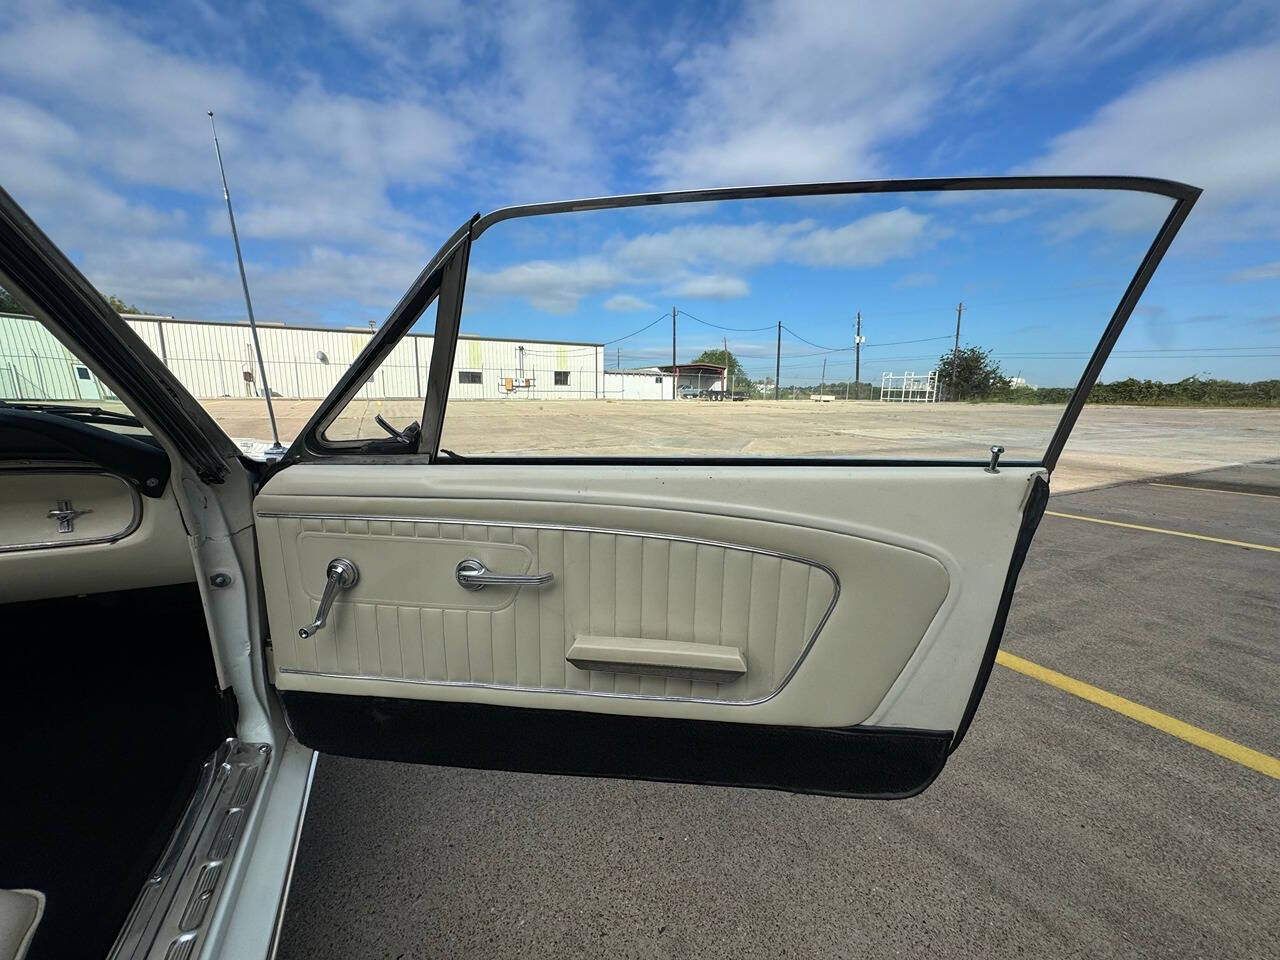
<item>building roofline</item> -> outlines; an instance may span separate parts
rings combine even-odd
[[[602,348],[605,344],[597,342],[566,341],[532,337],[526,338],[503,337],[461,333],[459,339],[520,343],[529,343]],[[227,321],[178,318],[166,315],[122,314],[123,319],[145,321],[237,327],[248,327],[247,321]],[[372,333],[375,331],[357,327],[329,327],[312,325],[288,324],[277,321],[259,321],[256,326],[267,328],[330,333]],[[409,333],[405,336],[421,337],[433,340],[433,334]]]

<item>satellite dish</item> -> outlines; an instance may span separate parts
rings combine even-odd
[[[326,365],[329,363],[329,359],[326,354],[322,351],[318,351],[316,354],[316,360],[320,362],[321,364]]]

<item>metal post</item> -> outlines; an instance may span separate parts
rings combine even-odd
[[[820,396],[824,394],[825,382],[825,375],[827,363],[827,360],[824,356],[821,380],[819,387],[819,394]]]
[[[216,153],[224,189],[224,197],[227,207],[230,225],[255,352],[257,356],[258,365],[272,433],[273,444],[265,453],[280,455],[284,453],[285,449],[280,442],[265,365],[259,339],[237,232],[219,143],[216,133],[213,110],[206,112],[211,122]]]
[[[954,401],[958,399],[956,392],[956,381],[958,361],[958,345],[960,333],[961,317],[963,306],[962,302],[957,305],[957,315],[956,326],[949,391],[949,400]]]
[[[728,387],[729,369],[729,354],[727,346],[727,335],[723,340],[724,358],[725,362],[724,371],[722,375],[722,400]]]
[[[678,386],[679,374],[677,366],[676,333],[676,325],[677,309],[674,305],[672,308],[672,359],[673,381],[673,399],[678,399]]]
[[[421,368],[419,356],[419,336],[412,335],[414,360],[416,392],[418,397],[424,397],[422,388],[421,375]]]
[[[51,398],[45,383],[41,363],[41,359],[35,349],[31,349],[34,366],[34,371],[39,384],[39,388],[44,399]]]
[[[782,325],[778,320],[777,329],[777,345],[775,367],[775,401],[779,400],[780,386],[780,354],[781,332]]]
[[[860,382],[860,351],[863,340],[861,333],[861,315],[859,310],[856,317],[855,342],[855,382]],[[855,392],[855,399],[857,397]]]
[[[167,352],[166,343],[163,330],[163,323],[157,320],[156,325],[159,341],[162,364],[168,369],[169,363]]]

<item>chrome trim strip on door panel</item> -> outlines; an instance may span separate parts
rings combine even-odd
[[[831,600],[792,666],[773,690],[761,697],[748,700],[725,700],[709,698],[666,696],[523,686],[334,673],[276,666],[278,673],[341,679],[533,693],[547,693],[672,702],[688,702],[744,706],[760,704],[773,698],[784,688],[800,668],[835,608],[841,592],[841,581],[835,570],[823,562],[773,550],[684,535],[651,533],[613,528],[563,524],[549,524],[451,518],[270,511],[256,513],[257,519],[341,520],[345,521],[429,523],[593,533],[628,537],[647,538],[709,546],[787,560],[821,570],[831,578],[833,589]]]
[[[15,544],[0,544],[0,554],[15,552],[112,543],[128,537],[140,527],[142,516],[142,505],[139,493],[124,477],[107,471],[93,470],[58,469],[0,470],[0,477],[41,475],[54,476],[103,476],[119,481],[131,498],[132,514],[129,524],[120,531],[104,536],[79,539],[62,539]]]

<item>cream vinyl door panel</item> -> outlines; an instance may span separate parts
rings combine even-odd
[[[1043,472],[1030,467],[1002,468],[996,475],[971,467],[731,467],[476,464],[398,465],[306,464],[274,475],[255,502],[279,687],[291,690],[789,725],[844,727],[866,722],[934,729],[956,729],[969,691],[955,676],[974,676],[986,646],[1031,478]],[[394,604],[337,604],[337,629],[317,634],[315,654],[293,643],[297,627],[313,618],[314,596],[298,594],[293,522],[337,533],[336,522],[367,523],[376,536],[409,536],[419,521],[454,523],[479,544],[524,528],[539,531],[534,572],[551,571],[557,576],[549,591],[521,588],[510,610],[538,610],[538,659],[520,646],[518,663],[493,645],[494,629],[474,611],[441,611],[441,663],[401,643],[401,636],[422,636],[422,600],[400,599]],[[743,605],[720,598],[719,612],[748,610],[756,632],[770,634],[775,666],[761,685],[747,644],[748,676],[726,684],[580,670],[563,659],[578,635],[725,642],[706,630],[711,589],[701,570],[729,568],[690,540],[709,541],[728,555],[751,555],[753,572]],[[623,558],[622,577],[628,583],[648,570],[648,590],[663,582],[671,624],[695,624],[694,631],[633,631],[612,620],[634,603],[618,591],[618,542],[668,542],[663,564],[650,555],[648,568]],[[777,556],[808,570],[810,592],[825,569],[836,585],[834,603],[808,649],[768,619],[792,605],[801,582]],[[599,590],[611,569],[614,595]],[[808,602],[803,626],[813,623]]]
[[[580,691],[600,694],[741,702],[767,698],[788,677],[832,609],[838,587],[832,571],[818,565],[744,547],[580,527],[509,525],[491,522],[464,524],[261,516],[264,531],[274,523],[286,569],[297,567],[285,585],[302,584],[305,590],[289,589],[289,611],[298,624],[309,622],[321,592],[325,567],[336,555],[352,560],[361,571],[359,581],[335,604],[328,626],[310,639],[273,633],[278,670],[538,690]],[[745,675],[726,683],[623,671],[581,670],[569,661],[571,647],[580,634],[730,646],[741,652],[748,666]],[[456,585],[456,563],[469,557],[479,558],[498,572],[552,572],[553,582],[543,587],[491,587],[471,592]],[[319,531],[343,524],[346,534]]]

